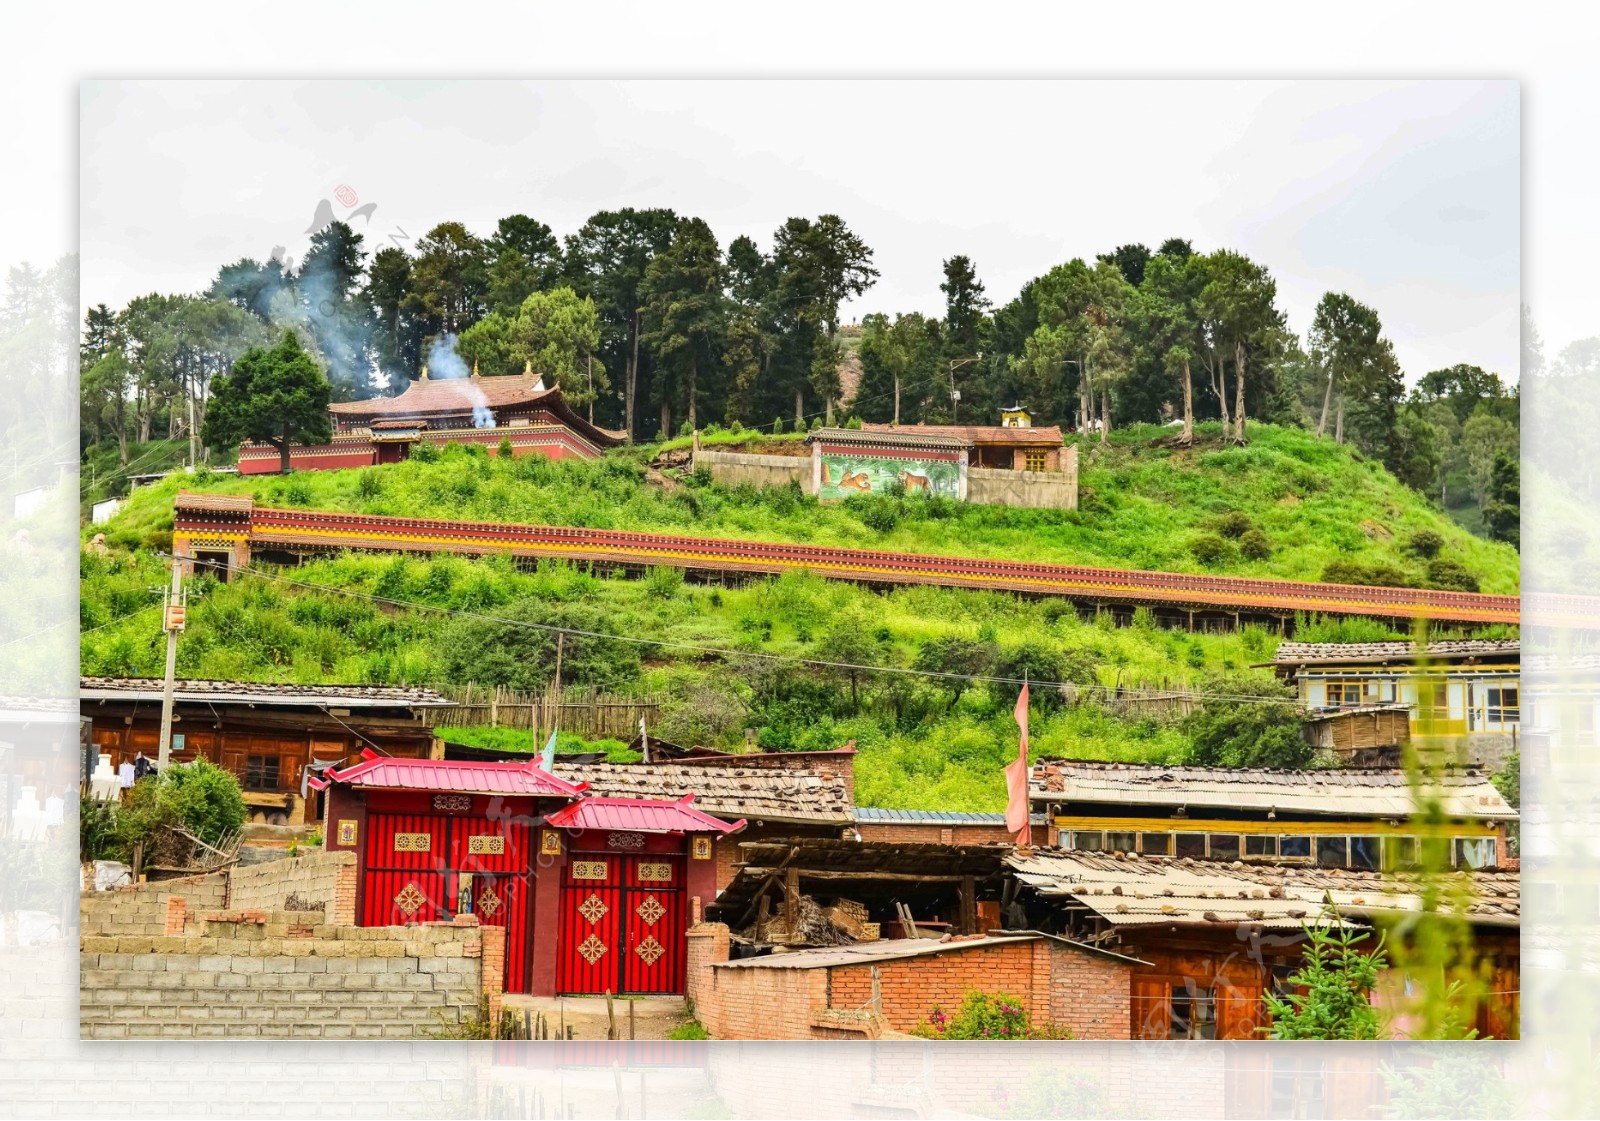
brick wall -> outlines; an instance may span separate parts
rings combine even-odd
[[[346,851],[335,851],[282,859],[230,870],[228,906],[236,910],[285,911],[292,895],[297,897],[298,909],[315,909],[319,903],[330,924],[353,926],[357,872],[355,853]]]
[[[84,935],[80,940],[80,1031],[84,1039],[171,1038],[266,1038],[423,1039],[477,1011],[480,993],[499,1003],[504,951],[504,929],[465,922],[370,928],[328,925],[319,912],[186,912],[181,899],[171,905],[181,935]]]
[[[937,1005],[953,1011],[970,991],[1002,992],[1019,999],[1035,1023],[1057,1022],[1082,1039],[1128,1039],[1131,967],[1048,939],[958,949],[878,962],[814,968],[717,968],[729,955],[728,928],[720,923],[702,923],[689,932],[687,995],[699,1020],[715,1039],[875,1038],[883,1032],[909,1032],[925,1021]]]
[[[169,897],[182,898],[190,911],[219,910],[226,906],[228,888],[226,873],[166,880],[136,885],[105,892],[86,892],[80,896],[80,935],[122,934],[156,936],[165,932]]]
[[[1131,1019],[1131,966],[1059,943],[1051,943],[1049,950],[1049,1017],[1053,1023],[1067,1027],[1077,1039],[1120,1040],[1129,1038]]]

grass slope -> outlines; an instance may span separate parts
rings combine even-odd
[[[751,726],[770,748],[826,748],[854,739],[860,749],[858,794],[863,805],[988,810],[1004,807],[1000,770],[1016,745],[1010,691],[977,686],[958,694],[941,682],[890,674],[864,681],[860,708],[851,710],[847,681],[815,669],[818,694],[776,702],[759,694],[763,662],[741,660],[751,655],[824,658],[830,630],[838,619],[868,619],[878,638],[872,665],[908,666],[928,642],[950,634],[992,641],[1003,650],[1039,643],[1061,652],[1104,685],[1192,684],[1270,658],[1278,637],[1257,627],[1226,635],[1191,635],[1142,625],[1120,628],[1082,620],[1062,603],[955,589],[912,587],[881,593],[797,573],[733,588],[701,587],[673,579],[598,578],[575,566],[549,561],[528,572],[499,557],[471,562],[451,555],[425,559],[348,554],[279,573],[264,566],[227,586],[205,578],[192,585],[188,627],[179,644],[178,671],[183,676],[302,682],[423,683],[460,679],[460,659],[478,657],[471,620],[443,611],[500,617],[525,611],[587,611],[612,633],[737,653],[731,659],[694,649],[651,647],[611,687],[668,696],[657,735],[733,747]],[[81,558],[81,669],[88,674],[159,675],[165,648],[150,588],[159,582],[160,558],[147,552],[101,556],[86,551]],[[1039,709],[1031,732],[1036,753],[1094,759],[1182,761],[1190,749],[1183,731],[1171,720],[1124,718],[1091,703]],[[1327,639],[1398,638],[1372,622],[1317,623],[1303,633]],[[457,742],[534,749],[530,736],[499,728],[450,732]],[[341,591],[394,600],[379,604]],[[569,644],[568,667],[583,664]],[[615,755],[621,744],[597,745]]]
[[[1371,461],[1298,429],[1253,425],[1248,447],[1222,446],[1214,426],[1200,425],[1200,442],[1190,450],[1165,446],[1169,431],[1146,426],[1121,430],[1107,447],[1087,443],[1082,449],[1080,511],[1062,511],[967,505],[929,498],[859,497],[825,507],[791,489],[724,488],[691,478],[678,488],[653,485],[645,477],[649,448],[628,450],[591,462],[520,459],[502,462],[463,446],[450,448],[433,461],[288,477],[175,477],[135,492],[108,531],[114,545],[161,547],[171,532],[171,502],[179,486],[253,496],[263,504],[386,514],[696,533],[750,539],[1186,572],[1208,572],[1316,580],[1332,561],[1391,566],[1421,580],[1421,565],[1403,546],[1424,529],[1444,538],[1443,554],[1465,566],[1486,592],[1515,594],[1519,586],[1518,555],[1511,547],[1476,538]],[[1266,535],[1270,553],[1248,558],[1231,542],[1204,564],[1191,548],[1229,513],[1242,513]]]

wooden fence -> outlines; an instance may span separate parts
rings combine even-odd
[[[431,726],[491,726],[530,730],[538,739],[554,728],[590,739],[617,739],[626,742],[637,736],[641,717],[652,726],[661,707],[659,696],[638,697],[571,689],[558,693],[553,687],[539,694],[517,693],[503,687],[470,686],[433,688],[457,703],[454,707],[421,710],[424,722]]]

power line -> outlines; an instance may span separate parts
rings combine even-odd
[[[254,568],[229,570],[226,564],[195,559],[195,566],[236,572],[306,590],[341,595],[378,604],[529,629],[723,657],[733,659],[744,658],[864,673],[882,673],[949,681],[1022,686],[1026,681],[1022,678],[926,670],[897,666],[869,665],[642,637],[520,620],[465,609],[444,607],[371,594],[351,589],[296,580],[279,572],[267,572]],[[1292,703],[1292,699],[1189,690],[1138,689],[1117,687],[1120,694],[1157,699],[1178,696],[1201,699],[1280,704]],[[1084,688],[1076,683],[1030,679],[1026,683],[1041,689]],[[170,559],[171,554],[157,553]]]

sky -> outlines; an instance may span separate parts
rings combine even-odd
[[[303,253],[321,199],[352,224],[371,248],[410,243],[439,221],[456,220],[485,235],[504,214],[527,213],[566,236],[598,209],[663,206],[704,218],[725,244],[744,233],[770,248],[772,232],[788,217],[838,213],[874,250],[879,282],[844,310],[847,320],[873,311],[943,313],[941,261],[965,253],[997,305],[1055,264],[1129,243],[1187,237],[1199,251],[1233,247],[1270,268],[1291,328],[1303,336],[1323,292],[1341,290],[1377,309],[1408,378],[1464,361],[1516,378],[1520,252],[1520,89],[1515,81],[964,81],[527,82],[203,81],[86,82],[80,89],[80,233],[83,303],[119,306],[140,293],[201,291],[224,261]]]

